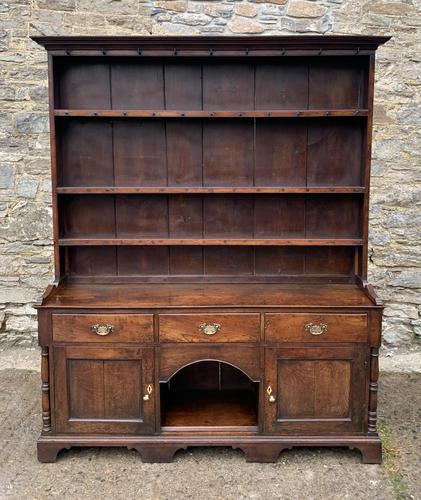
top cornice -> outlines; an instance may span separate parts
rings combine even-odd
[[[30,37],[37,43],[43,46],[49,51],[57,51],[69,54],[73,51],[82,52],[88,51],[93,52],[99,51],[104,55],[120,51],[136,51],[140,56],[143,51],[150,52],[169,51],[176,55],[189,55],[205,51],[217,55],[218,51],[222,55],[230,51],[243,51],[247,54],[260,53],[264,51],[274,52],[282,54],[288,51],[308,51],[320,54],[324,51],[335,52],[348,52],[365,53],[375,51],[378,46],[388,41],[391,37],[379,36],[345,35],[315,35],[303,36],[293,35],[291,36],[165,36],[40,36]]]

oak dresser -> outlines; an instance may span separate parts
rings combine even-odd
[[[284,37],[33,37],[48,50],[51,148],[53,195],[55,280],[38,304],[42,373],[42,432],[37,444],[40,462],[54,462],[60,449],[85,446],[122,446],[139,451],[144,462],[169,462],[177,450],[194,446],[229,446],[243,450],[248,461],[275,462],[282,450],[297,446],[339,446],[360,449],[364,463],[381,462],[381,445],[376,429],[378,354],[381,338],[382,303],[367,282],[368,220],[375,50],[389,38],[357,36],[298,36]]]

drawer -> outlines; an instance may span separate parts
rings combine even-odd
[[[367,314],[319,314],[297,313],[265,314],[265,339],[269,342],[365,342],[367,339]]]
[[[260,338],[260,314],[163,314],[159,316],[159,334],[161,342],[257,342]]]
[[[153,342],[153,314],[129,314],[125,315],[115,314],[53,314],[52,319],[53,341],[60,342],[133,342],[141,343]]]

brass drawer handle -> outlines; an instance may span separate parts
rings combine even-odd
[[[100,336],[105,336],[110,334],[113,330],[113,325],[105,324],[96,324],[91,326],[91,331]]]
[[[209,335],[210,336],[215,334],[220,330],[221,326],[220,324],[216,323],[206,324],[208,323],[202,323],[199,327],[199,328],[205,335]]]
[[[320,335],[326,332],[328,328],[327,324],[323,323],[316,324],[310,323],[309,323],[304,326],[305,331],[309,332],[313,335]]]

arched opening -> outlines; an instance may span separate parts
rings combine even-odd
[[[163,428],[208,427],[256,427],[258,420],[258,402],[259,386],[258,382],[254,382],[241,370],[229,364],[218,361],[201,361],[188,365],[177,372],[166,382],[160,384],[161,402],[161,422]]]

